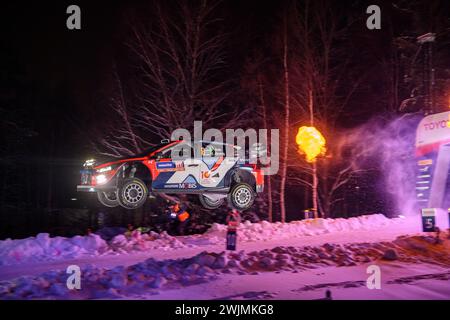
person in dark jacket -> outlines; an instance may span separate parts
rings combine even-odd
[[[184,235],[185,233],[186,226],[189,220],[190,216],[186,209],[186,206],[181,206],[178,202],[171,207],[171,216],[175,218],[177,222],[177,234],[180,235]]]

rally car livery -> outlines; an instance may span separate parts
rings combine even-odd
[[[183,140],[175,141],[165,140],[160,144],[147,150],[141,154],[128,158],[116,160],[98,165],[92,159],[86,162],[81,173],[81,185],[77,185],[77,191],[92,192],[97,193],[98,199],[104,206],[111,207],[121,206],[127,209],[136,209],[144,204],[150,193],[156,194],[160,193],[171,194],[181,193],[188,194],[198,194],[199,199],[203,206],[209,209],[219,208],[227,199],[230,205],[239,210],[251,208],[257,193],[263,191],[264,180],[262,172],[255,164],[251,164],[238,156],[237,147],[231,146],[237,150],[233,156],[226,156],[226,144],[201,141],[200,155],[195,156],[194,149],[191,143]]]

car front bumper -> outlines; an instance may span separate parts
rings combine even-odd
[[[97,191],[95,187],[88,185],[77,185],[77,192],[95,192]]]
[[[115,186],[106,186],[108,185],[102,186],[83,185],[77,185],[77,192],[87,192],[94,193],[100,191],[112,191],[116,189]]]

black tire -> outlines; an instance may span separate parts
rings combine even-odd
[[[126,209],[135,209],[141,207],[146,201],[148,197],[148,189],[145,183],[141,179],[135,178],[129,178],[124,180],[120,187],[118,191],[118,201],[121,206]]]
[[[106,192],[102,191],[98,191],[97,194],[99,202],[104,206],[113,208],[119,206],[119,203],[117,197],[117,192],[115,191]]]
[[[253,205],[255,198],[255,193],[251,185],[244,183],[236,183],[231,189],[230,193],[228,195],[228,201],[229,205],[238,210],[244,210],[248,209]]]
[[[216,209],[223,205],[224,201],[224,198],[221,198],[215,201],[202,194],[200,194],[199,197],[200,203],[201,201],[202,206],[208,209]]]

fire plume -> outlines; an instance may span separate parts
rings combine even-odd
[[[296,137],[296,142],[301,153],[306,155],[306,162],[314,162],[319,155],[324,155],[326,151],[326,141],[323,135],[314,127],[303,126],[298,129]]]

